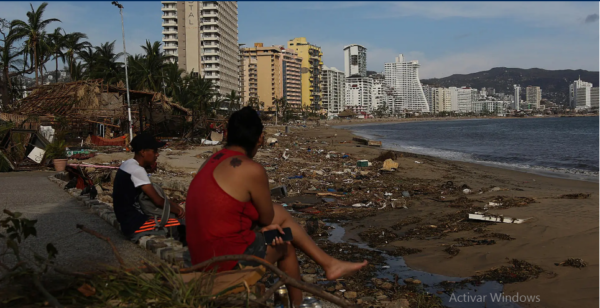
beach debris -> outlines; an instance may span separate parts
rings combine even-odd
[[[492,233],[488,235],[483,235],[486,236],[492,237],[504,240],[514,240],[516,239],[507,234],[501,233]]]
[[[385,244],[389,244],[391,242],[396,240],[398,236],[392,231],[385,228],[374,228],[359,233],[360,238],[366,241],[372,246],[377,246]]]
[[[513,223],[520,224],[530,219],[531,218],[522,219],[506,217],[503,216],[505,215],[497,215],[489,213],[480,212],[476,212],[474,213],[469,213],[469,219],[474,220],[488,221],[492,222]]]
[[[467,281],[497,281],[501,283],[508,283],[523,282],[532,279],[538,278],[540,274],[545,271],[541,267],[527,262],[523,260],[513,259],[508,262],[512,265],[510,266],[502,266],[498,268],[493,268],[480,275],[473,276],[473,279],[467,279]]]
[[[277,143],[278,143],[278,139],[276,138],[268,138],[266,142],[268,145],[273,146]]]
[[[420,164],[421,164],[423,163],[419,161],[415,161],[415,163]]]
[[[415,224],[416,224],[422,221],[422,218],[418,217],[409,217],[402,220],[398,223],[390,227],[394,230],[399,230],[404,226]]]
[[[399,163],[396,162],[391,159],[386,159],[383,164],[383,167],[379,170],[383,171],[387,171],[389,172],[397,170],[399,166]]]
[[[369,165],[369,161],[367,160],[358,160],[357,163],[357,167],[368,167]]]
[[[567,194],[559,196],[558,198],[563,199],[585,199],[590,198],[591,194],[579,193],[575,194]]]
[[[393,160],[392,161],[396,160],[398,155],[395,153],[391,151],[387,151],[382,153],[376,158],[372,160],[379,162],[383,162],[389,159]]]
[[[284,160],[288,160],[289,158],[289,154],[287,153],[288,149],[286,149],[282,155],[282,157]]]
[[[422,250],[417,248],[412,248],[401,246],[400,247],[396,247],[395,249],[388,251],[386,251],[388,255],[395,256],[404,256],[418,253],[422,252]]]
[[[286,197],[287,195],[287,188],[284,186],[280,186],[271,189],[271,196],[277,198],[282,197]]]
[[[464,194],[469,194],[473,192],[471,191],[473,190],[467,188],[463,189],[463,191]]]
[[[527,197],[515,197],[497,196],[484,207],[485,208],[492,207],[503,208],[503,209],[515,207],[523,207],[536,202],[535,199]]]
[[[402,194],[403,197],[408,198],[410,197],[410,193],[407,191],[403,191]]]
[[[555,263],[556,266],[570,266],[578,268],[582,268],[587,266],[588,264],[583,259],[577,258],[568,258],[568,259],[564,261],[559,263]]]
[[[459,254],[460,251],[461,250],[453,245],[444,249],[444,252],[448,253],[449,255],[453,257]]]
[[[493,187],[488,191],[493,192],[499,191],[503,190],[499,187],[495,186],[496,187]]]

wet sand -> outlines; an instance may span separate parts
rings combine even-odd
[[[466,247],[462,248],[457,256],[452,257],[442,250],[454,243],[453,239],[461,237],[469,238],[474,236],[473,232],[455,232],[442,239],[397,241],[391,245],[423,249],[421,253],[405,256],[406,264],[415,269],[456,277],[467,277],[492,268],[506,265],[509,259],[521,259],[541,267],[546,271],[556,273],[543,273],[539,278],[520,283],[506,284],[504,289],[506,295],[540,295],[541,303],[519,303],[525,307],[590,307],[598,305],[599,293],[598,273],[599,223],[598,183],[555,178],[463,162],[455,162],[437,158],[406,153],[395,161],[399,162],[398,178],[430,180],[440,185],[450,180],[457,185],[467,184],[475,191],[481,188],[500,187],[503,191],[489,192],[468,197],[485,200],[493,196],[524,197],[534,198],[536,202],[526,206],[492,211],[509,217],[532,218],[523,224],[511,224],[501,223],[488,227],[489,231],[510,234],[516,240],[506,241],[496,240],[497,244]],[[359,233],[373,226],[388,228],[404,218],[416,216],[426,221],[444,213],[458,211],[442,203],[422,198],[406,210],[390,212],[354,221],[347,226],[345,240],[351,239],[360,240]],[[331,142],[329,149],[373,159],[381,153],[382,149],[338,143],[352,140],[353,135],[350,131],[333,127],[321,126],[304,132],[303,136],[323,139]],[[581,269],[553,265],[568,258],[582,258],[589,265]],[[588,193],[592,196],[587,199],[556,199],[562,194]]]

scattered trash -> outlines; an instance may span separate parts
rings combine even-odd
[[[519,219],[515,218],[505,217],[502,215],[496,215],[488,213],[478,212],[472,213],[474,214],[469,213],[469,219],[476,220],[507,223],[514,223],[519,224],[524,222],[530,219],[531,218],[523,219]]]
[[[467,188],[463,189],[463,191],[464,194],[469,194],[473,192],[471,191],[473,190]]]
[[[399,165],[399,164],[391,159],[386,159],[383,164],[383,167],[380,169],[383,171],[394,171],[398,169]]]
[[[556,266],[570,266],[578,268],[582,268],[587,266],[587,262],[586,262],[579,258],[571,258],[559,263],[555,263]]]
[[[357,167],[368,167],[369,165],[369,164],[368,160],[360,160],[358,161],[357,162]]]
[[[287,148],[282,155],[282,157],[284,160],[288,160],[289,158],[289,154],[287,154],[287,150],[288,152]]]
[[[403,197],[408,198],[410,197],[410,193],[407,191],[403,191],[402,194]]]
[[[563,199],[585,199],[590,198],[591,194],[579,193],[575,194],[567,194],[559,196],[558,198]]]
[[[422,164],[422,162],[416,161],[415,162],[415,163],[420,164]]]

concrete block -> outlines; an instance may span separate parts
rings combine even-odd
[[[147,242],[150,240],[154,239],[158,237],[164,238],[164,236],[150,235],[146,236],[144,236],[139,239],[139,245],[144,248],[147,248]]]
[[[166,240],[163,238],[157,238],[147,241],[146,246],[146,248],[154,253],[156,253],[157,249],[167,247],[169,246],[163,242]]]
[[[156,251],[156,255],[160,257],[162,259],[166,261],[166,255],[169,251],[173,251],[175,249],[172,247],[166,247],[162,248],[158,248]]]

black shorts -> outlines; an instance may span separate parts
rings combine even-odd
[[[249,245],[243,254],[246,255],[250,255],[265,259],[267,247],[263,233],[257,230],[254,230],[256,236],[254,242]],[[252,261],[240,260],[236,266],[236,267],[240,267],[240,265],[244,267],[249,266],[259,266],[259,263]]]

